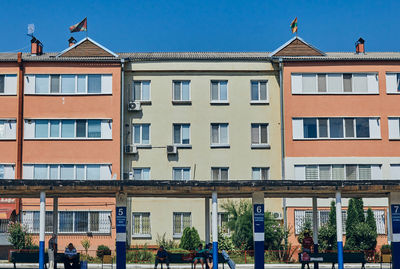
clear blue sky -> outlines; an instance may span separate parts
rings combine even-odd
[[[87,17],[89,36],[114,52],[177,51],[272,51],[292,37],[289,25],[294,18],[298,16],[299,36],[323,51],[353,51],[355,42],[360,36],[366,40],[366,51],[399,51],[400,37],[398,33],[398,19],[400,7],[400,1],[390,0],[386,1],[354,0],[345,1],[325,0],[316,1],[308,0],[285,1],[257,0],[153,0],[110,1],[100,0],[95,1],[75,0],[62,1],[0,0],[0,26],[2,37],[0,44],[0,52],[18,51],[18,49],[28,50],[29,39],[26,35],[28,23],[34,23],[36,28],[35,35],[43,42],[45,51],[61,51],[67,47],[67,41],[72,34],[78,41],[84,37],[84,33],[69,34],[68,27]]]

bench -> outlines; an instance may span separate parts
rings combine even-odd
[[[313,253],[309,255],[310,257],[310,261],[302,261],[301,258],[301,253],[299,253],[299,261],[303,264],[301,265],[308,263],[332,263],[332,269],[336,268],[335,267],[335,263],[338,263],[338,254],[336,253]],[[360,263],[362,264],[361,269],[365,269],[365,262],[366,264],[365,254],[361,252],[349,253],[351,252],[347,252],[343,253],[343,262],[346,263]]]
[[[191,268],[193,268],[193,261],[194,257],[193,253],[181,254],[183,253],[169,253],[168,251],[168,259],[170,264],[176,264],[189,263],[191,264]],[[224,269],[224,265],[227,261],[224,258],[221,253],[218,253],[218,263],[222,263]],[[159,264],[161,265],[161,268],[163,268],[162,265],[166,262],[161,262],[160,260]]]
[[[14,265],[14,269],[16,269],[16,263],[39,263],[39,251],[10,251],[10,263],[11,261]],[[48,255],[49,254],[45,253],[45,268],[47,269],[46,263],[48,263]]]

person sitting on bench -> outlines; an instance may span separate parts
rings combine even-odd
[[[196,269],[196,264],[200,262],[201,264],[201,268],[204,269],[204,264],[205,258],[204,253],[206,250],[207,249],[203,249],[203,245],[201,243],[196,250],[194,260],[193,258],[194,269]]]
[[[155,259],[155,264],[154,268],[156,269],[158,265],[158,263],[166,263],[167,267],[167,269],[169,269],[169,263],[168,254],[167,252],[162,245],[161,245],[158,250]]]
[[[73,245],[72,243],[69,243],[67,248],[65,250],[64,255],[65,253],[64,268],[67,269],[79,269],[79,262],[78,258],[77,251]]]

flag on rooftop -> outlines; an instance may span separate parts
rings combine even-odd
[[[290,28],[291,26],[292,33],[296,33],[295,32],[297,33],[298,28],[297,23],[297,16],[291,23]]]
[[[80,22],[74,25],[69,27],[70,32],[72,33],[74,32],[87,31],[87,18],[84,19]]]

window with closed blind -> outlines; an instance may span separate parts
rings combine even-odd
[[[133,86],[132,93],[132,97],[133,101],[150,101],[150,81],[134,81]]]
[[[151,238],[150,212],[146,212],[140,213],[135,212],[133,213],[132,214],[132,237],[135,238]]]
[[[267,82],[268,81],[251,81],[251,103],[255,104],[260,103],[267,103],[268,101]]]
[[[211,123],[211,147],[229,147],[229,124],[227,123]]]
[[[379,94],[378,79],[378,73],[293,73],[291,76],[291,85],[293,94]]]
[[[228,180],[229,178],[229,168],[227,167],[212,167],[211,170],[211,174],[212,180]]]
[[[254,123],[252,124],[251,125],[251,147],[254,148],[267,148],[269,147],[268,142],[269,144],[268,137],[268,124],[264,123]]]
[[[174,212],[173,215],[173,237],[176,238],[181,238],[183,231],[186,227],[191,227],[191,213],[189,212]]]
[[[381,165],[373,164],[323,164],[321,165],[295,165],[295,179],[302,180],[366,180],[381,179],[382,177]]]

